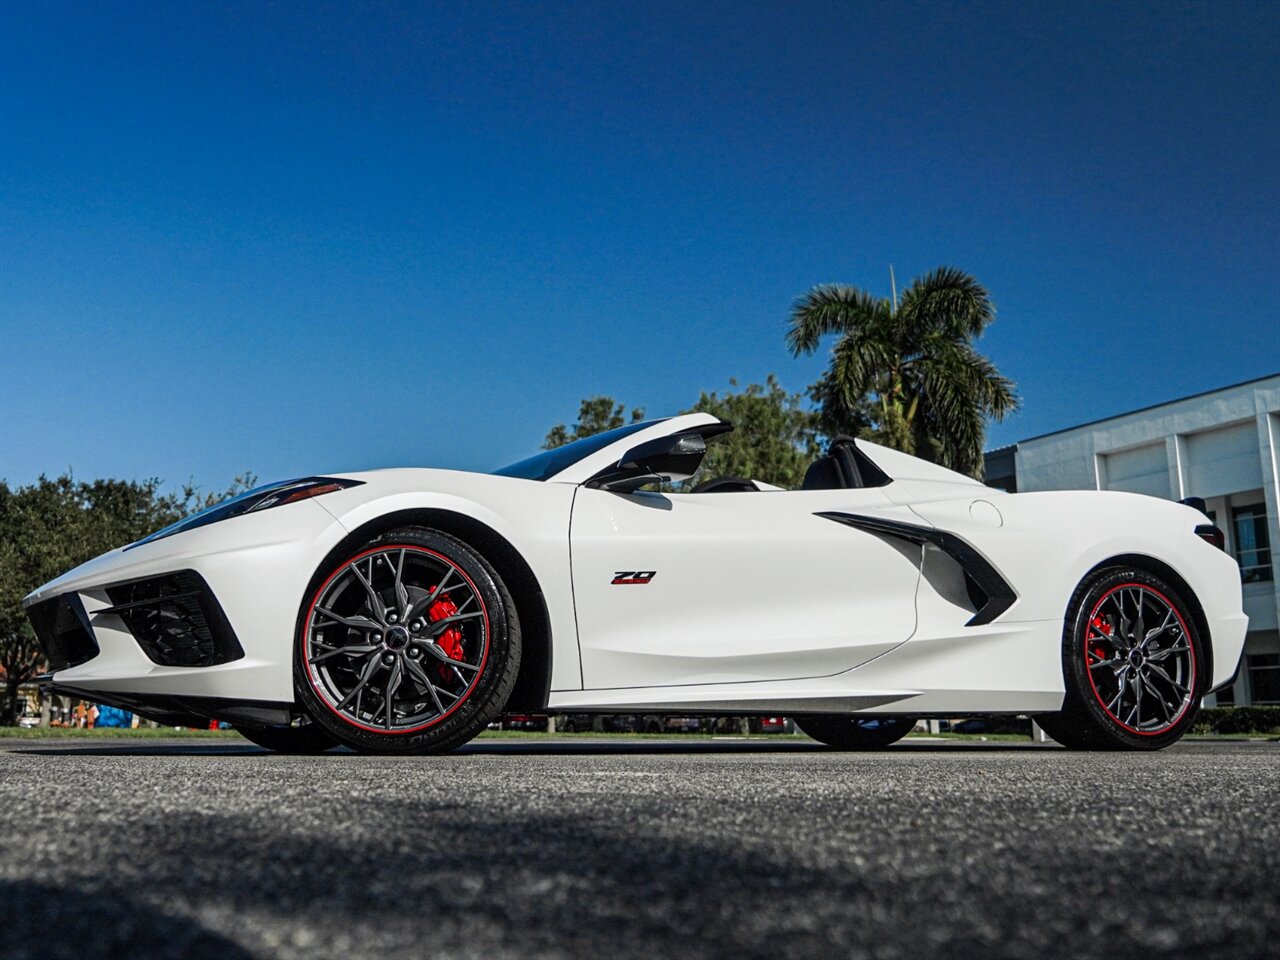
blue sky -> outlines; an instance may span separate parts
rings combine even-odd
[[[573,418],[580,397],[605,392],[658,416],[688,406],[700,391],[774,374],[795,391],[816,379],[824,358],[792,359],[782,341],[790,301],[814,283],[836,281],[887,292],[889,263],[902,280],[944,263],[972,272],[993,292],[999,319],[981,345],[1020,386],[1025,410],[991,431],[990,446],[1280,369],[1280,4],[891,4],[754,3],[118,4],[12,3],[0,7],[0,476],[18,484],[71,467],[81,476],[157,477],[219,488],[245,468],[267,478],[402,464],[489,468],[532,452],[552,423]]]

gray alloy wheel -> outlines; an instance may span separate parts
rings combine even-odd
[[[500,711],[511,691],[519,663],[519,628],[511,598],[496,571],[468,545],[439,531],[408,527],[381,536],[319,574],[300,621],[296,669],[300,699],[312,718],[345,744],[369,752],[434,752],[451,749],[479,733]]]
[[[1062,711],[1035,718],[1044,730],[1059,743],[1074,749],[1157,749],[1177,741],[1194,722],[1207,680],[1202,640],[1188,604],[1173,585],[1146,570],[1114,566],[1097,572],[1078,587],[1064,625],[1063,666],[1067,689]]]

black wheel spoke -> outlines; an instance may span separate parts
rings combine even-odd
[[[368,684],[380,664],[380,660],[376,658],[371,658],[368,662],[358,681],[351,691],[336,705],[339,710],[346,705],[352,698],[360,693]]]
[[[1171,655],[1179,653],[1189,652],[1190,648],[1189,644],[1175,644],[1175,645],[1157,652],[1148,657],[1148,662],[1161,662],[1167,659]]]
[[[317,663],[332,657],[342,655],[349,656],[366,655],[381,648],[381,644],[362,644],[334,648],[309,658],[309,663]]]
[[[448,655],[444,650],[434,643],[424,642],[416,645],[437,660],[454,668],[462,668],[472,672],[478,671],[479,667],[473,664],[451,658]]]
[[[483,616],[482,611],[474,611],[474,612],[463,614],[456,614],[444,617],[431,623],[430,637],[438,637],[442,634],[453,624],[466,620],[478,618]]]
[[[453,578],[454,570],[450,567],[426,597],[413,604],[408,615],[411,618],[425,615],[432,605],[445,591],[449,582]]]
[[[1176,681],[1165,671],[1163,667],[1157,664],[1153,663],[1149,660],[1147,665],[1149,669],[1176,690],[1180,694],[1186,695],[1189,692],[1187,688]]]
[[[1176,619],[1173,609],[1169,609],[1160,625],[1146,632],[1142,641],[1144,647],[1167,630],[1175,623]]]
[[[370,575],[368,579],[360,570],[357,562],[349,563],[349,568],[366,591],[372,611],[381,624],[386,622],[386,609],[381,598],[372,585],[373,570],[375,557],[370,556]]]
[[[1113,699],[1107,706],[1108,711],[1114,713],[1118,712],[1121,706],[1125,689],[1125,684],[1121,679],[1119,689]]]
[[[1170,720],[1172,716],[1170,705],[1166,702],[1164,698],[1151,682],[1145,674],[1141,676],[1142,684],[1155,699],[1161,708],[1166,721]]]
[[[422,684],[433,701],[437,711],[443,715],[445,708],[439,697],[436,687],[420,664],[413,660],[406,660],[405,664],[408,671],[416,680]]]
[[[396,569],[394,585],[399,609],[402,616],[406,617],[411,606],[407,589],[403,582],[403,570],[406,551],[401,549],[399,553]]]
[[[1130,677],[1129,684],[1134,696],[1134,705],[1128,723],[1132,724],[1135,719],[1141,724],[1142,694],[1142,686],[1138,681],[1136,673]]]
[[[315,613],[324,617],[330,622],[344,625],[359,630],[373,630],[380,631],[384,628],[378,623],[362,615],[341,616],[321,606],[317,606]]]
[[[403,671],[402,660],[397,659],[391,668],[391,674],[388,680],[384,695],[385,703],[385,725],[388,730],[393,729],[394,715],[394,696],[400,686]]]

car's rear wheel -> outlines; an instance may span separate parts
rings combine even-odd
[[[811,738],[839,750],[861,750],[885,747],[899,740],[912,730],[917,722],[915,718],[824,715],[805,715],[794,718],[797,726]]]
[[[253,743],[276,753],[302,755],[322,753],[338,746],[339,741],[327,731],[307,718],[289,725],[279,725],[263,727],[235,726],[236,731]]]
[[[1062,653],[1066,692],[1062,711],[1036,717],[1038,724],[1055,740],[1071,749],[1158,749],[1176,741],[1193,725],[1207,679],[1203,643],[1187,602],[1172,584],[1148,571],[1126,566],[1105,568],[1084,581],[1074,594],[1065,620]]]
[[[384,534],[319,573],[300,616],[295,665],[299,698],[310,716],[338,740],[358,750],[382,753],[436,753],[450,750],[473,738],[499,715],[515,683],[520,657],[520,630],[513,602],[497,571],[469,545],[440,531],[407,527]]]

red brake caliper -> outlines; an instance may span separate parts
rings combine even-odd
[[[1110,637],[1112,632],[1112,626],[1108,623],[1104,622],[1101,617],[1094,617],[1091,624],[1094,629],[1105,636]],[[1094,651],[1094,655],[1100,660],[1107,660],[1108,658],[1106,650],[1100,646],[1095,646]]]
[[[457,626],[450,626],[435,642],[451,659],[459,660],[464,659],[462,630]],[[434,601],[428,611],[428,620],[433,623],[456,614],[459,610],[447,592]],[[443,679],[453,679],[453,673],[447,665],[439,664],[438,671]]]

